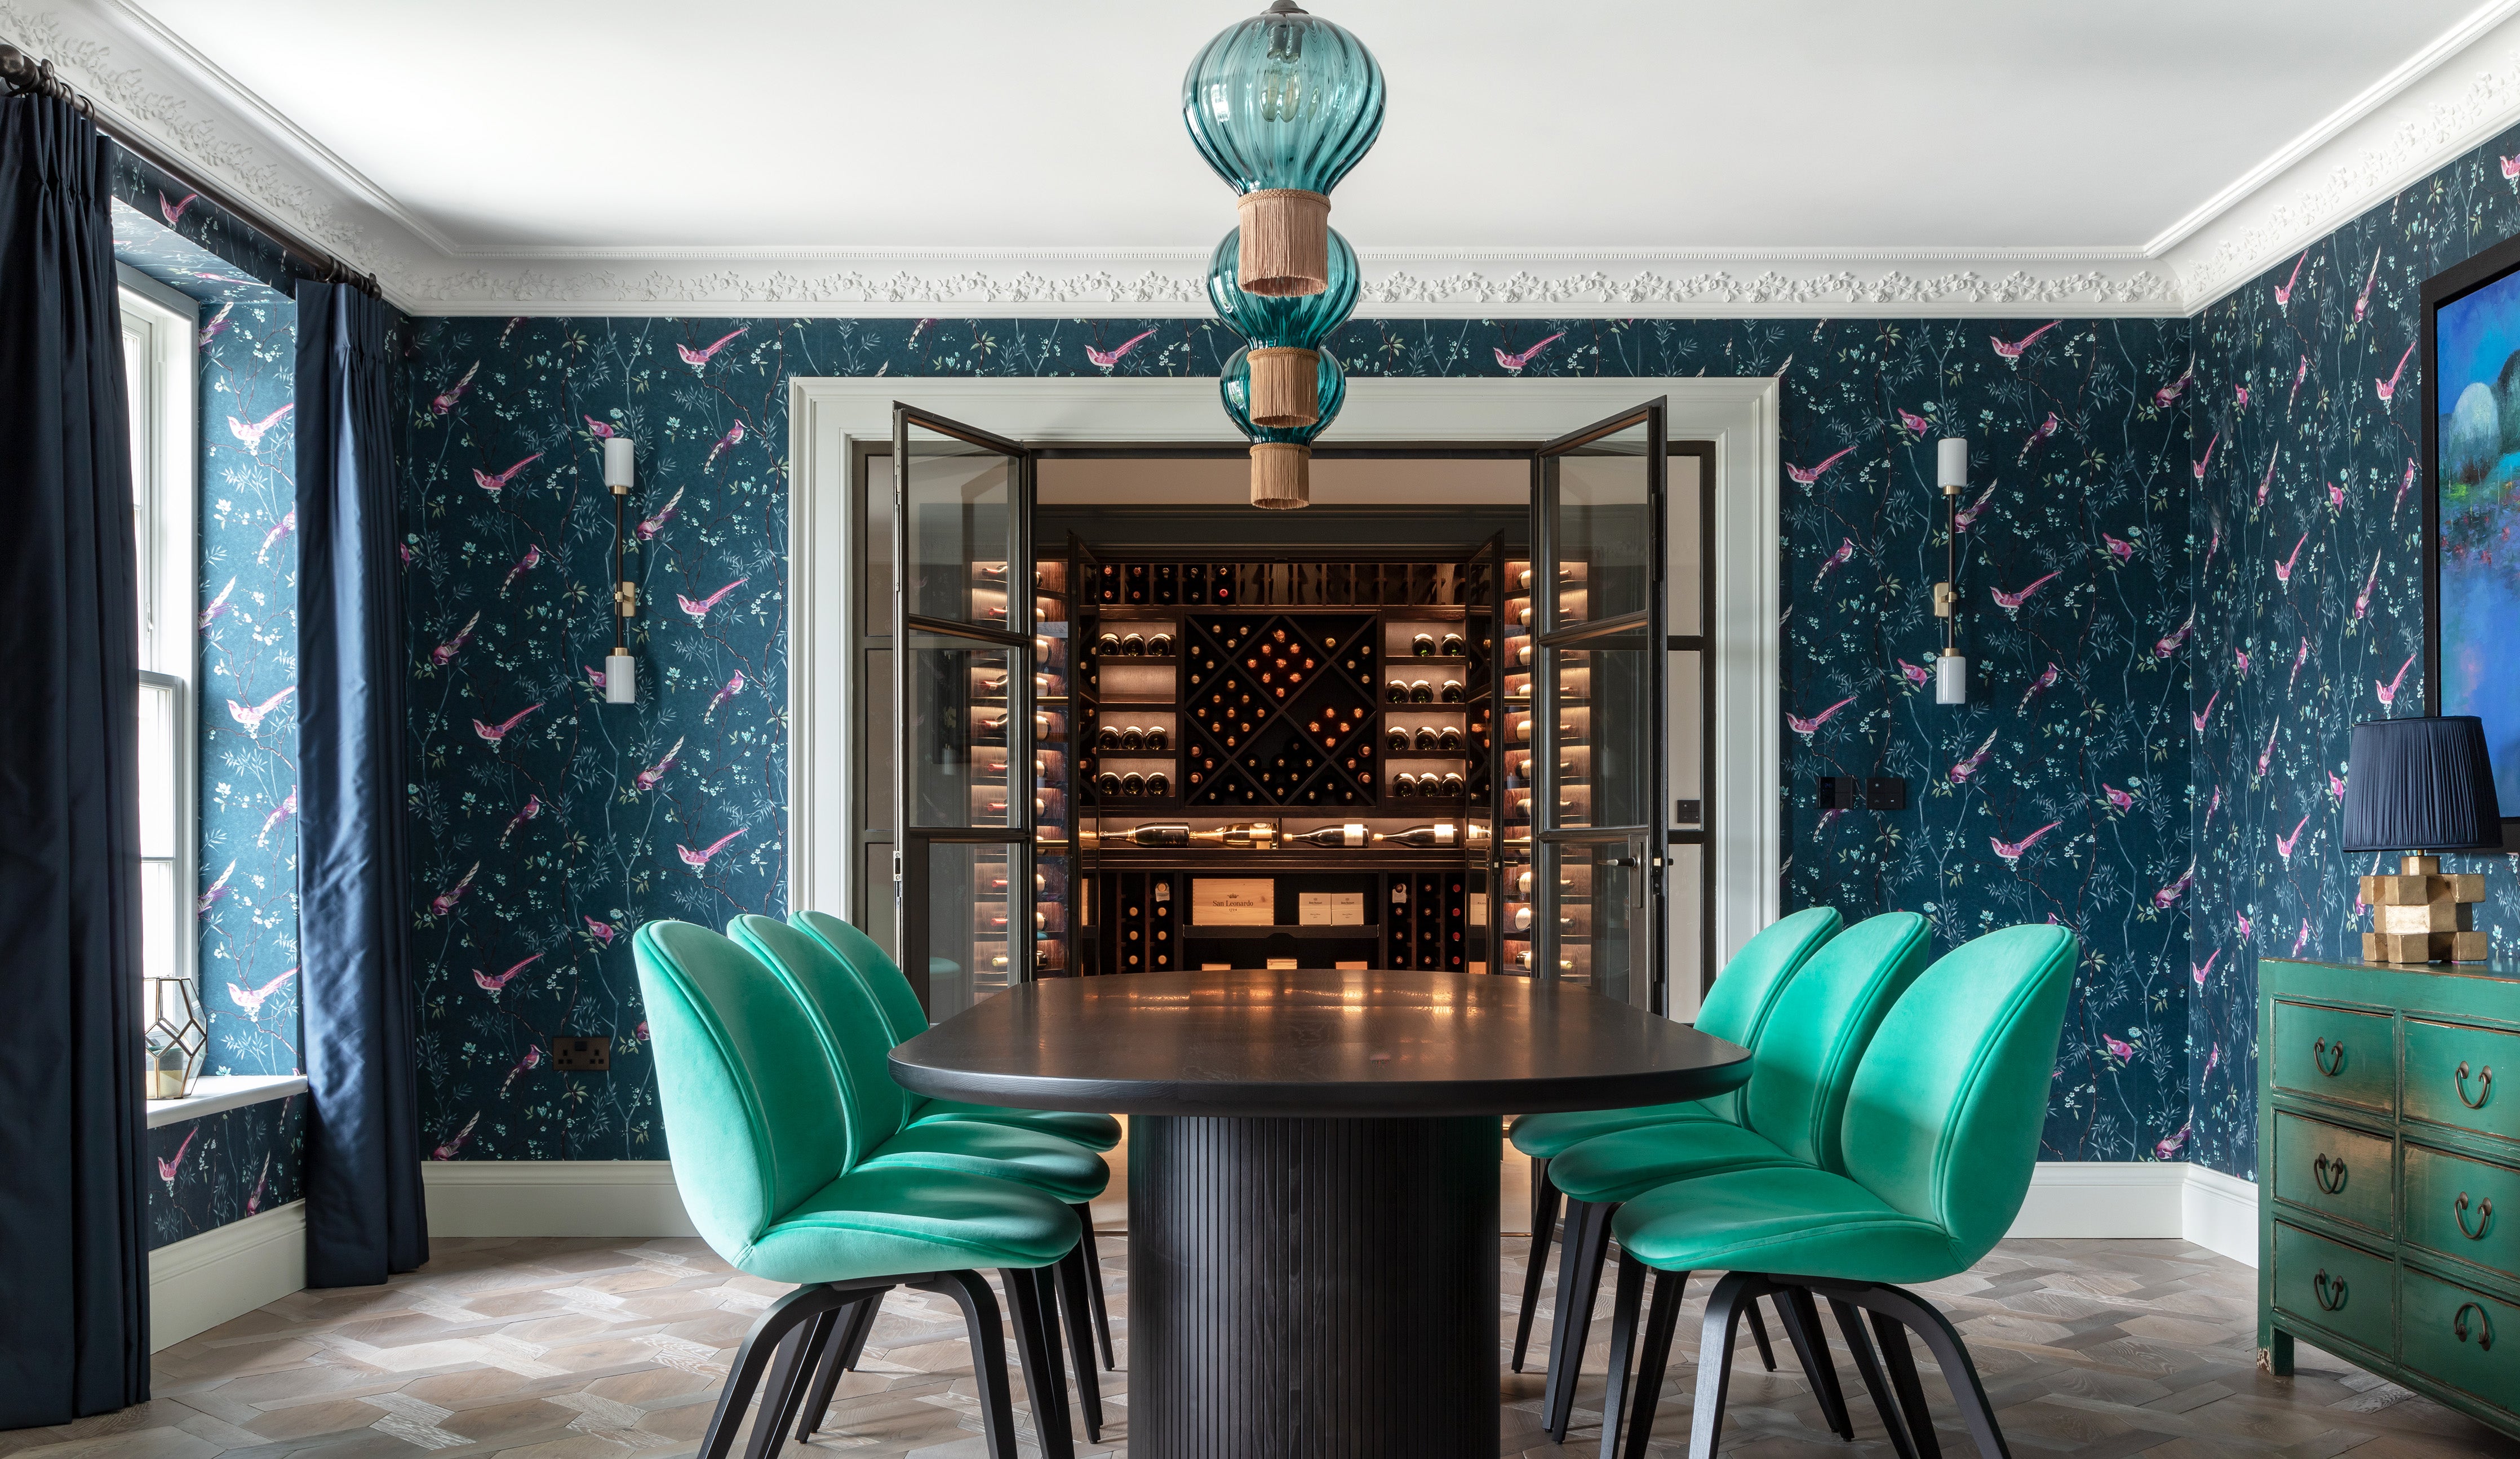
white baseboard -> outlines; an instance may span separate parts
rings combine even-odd
[[[581,1162],[429,1162],[423,1167],[428,1217],[431,1236],[464,1237],[583,1236],[590,1237],[657,1237],[698,1235],[679,1198],[669,1161]]]
[[[292,1202],[152,1251],[150,1255],[151,1302],[151,1351],[157,1351],[302,1289],[305,1285],[306,1221],[303,1202]]]
[[[2042,1163],[2036,1167],[2027,1196],[2007,1235],[2014,1237],[2089,1238],[2178,1238],[2182,1235],[2181,1203],[2188,1167],[2182,1163]]]
[[[2187,1241],[2253,1267],[2259,1265],[2259,1190],[2256,1183],[2197,1165],[2190,1165],[2182,1198],[2182,1235]]]

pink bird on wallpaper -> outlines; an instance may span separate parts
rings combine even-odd
[[[697,850],[678,844],[676,849],[682,861],[697,872],[703,870],[710,860],[731,843],[748,831],[748,827],[742,827],[730,833],[702,849]]]
[[[1995,485],[1991,484],[1970,507],[1958,510],[1955,515],[1955,524],[1959,531],[1967,531],[1987,506],[1996,489]]]
[[[234,416],[227,417],[227,422],[232,433],[251,453],[258,453],[259,446],[265,434],[292,412],[294,408],[293,402],[283,406],[256,421],[248,423]]]
[[[2219,699],[2219,687],[2210,694],[2208,703],[2202,711],[2191,713],[2191,719],[2195,731],[2201,734],[2206,729],[2213,715],[2216,704]]]
[[[282,539],[293,532],[295,525],[295,513],[292,508],[266,535],[257,551],[256,559],[258,564],[264,562],[271,548]]]
[[[292,786],[282,800],[266,817],[260,827],[256,839],[256,845],[261,846],[265,844],[270,833],[279,823],[295,814],[298,808],[298,796],[296,787]]]
[[[200,198],[200,193],[191,193],[179,201],[170,203],[161,190],[158,195],[161,215],[170,228],[179,225],[183,216]]]
[[[2512,183],[2516,192],[2520,192],[2520,154],[2515,155],[2498,157],[2502,177],[2508,182]]]
[[[2280,715],[2274,726],[2272,726],[2267,741],[2257,762],[2257,774],[2261,779],[2266,775],[2271,761],[2272,748],[2280,726]]]
[[[299,968],[292,966],[260,987],[249,989],[232,982],[227,984],[227,991],[234,1004],[250,1019],[258,1019],[263,1004],[298,974]]]
[[[2009,615],[2014,615],[2030,597],[2046,584],[2060,575],[2060,571],[2052,571],[2016,592],[2008,593],[1999,588],[1990,588],[1995,602]]]
[[[2220,530],[2218,526],[2213,529],[2210,537],[2208,553],[2205,556],[2203,566],[2204,570],[2210,570],[2210,564],[2220,546]]]
[[[1902,677],[1912,685],[1922,686],[1927,683],[1930,677],[1930,671],[1902,659],[1897,660]]]
[[[1926,418],[1910,412],[1902,408],[1894,408],[1903,429],[1915,436],[1921,437],[1931,428],[1931,421]]]
[[[2166,910],[2177,904],[2192,883],[2195,871],[2195,864],[2192,861],[2189,867],[2174,882],[2158,890],[2154,895],[2152,901],[2157,910]]]
[[[2292,946],[2290,955],[2298,958],[2309,943],[2312,933],[2311,923],[2305,918]]]
[[[2413,655],[2411,654],[2393,678],[2385,684],[2374,681],[2378,699],[2383,706],[2392,704],[2407,673],[2411,664]]]
[[[2188,1139],[2193,1121],[2183,1124],[2175,1133],[2158,1141],[2154,1147],[2154,1153],[2157,1160],[2167,1162],[2177,1156]]]
[[[197,348],[206,348],[211,340],[231,327],[230,316],[235,306],[232,300],[223,303],[210,320],[200,332],[197,337]]]
[[[732,423],[728,431],[714,443],[704,461],[703,473],[712,469],[715,462],[723,452],[742,442],[745,435],[745,428],[742,420],[738,420]]]
[[[2137,549],[2133,543],[2113,536],[2102,530],[2101,534],[2105,549],[2110,555],[2122,563],[2131,560]]]
[[[538,795],[529,793],[528,798],[505,825],[498,842],[499,846],[504,849],[514,831],[523,823],[538,818],[543,808]]]
[[[2209,827],[2214,815],[2218,811],[2222,796],[2222,790],[2218,785],[2213,792],[2203,825]]]
[[[2206,477],[2214,452],[2219,442],[2219,430],[2209,440],[2209,444],[2201,459],[2192,464],[2192,471],[2195,479],[2201,482]]]
[[[605,672],[592,666],[581,666],[592,689],[601,690],[607,687],[607,676]]]
[[[643,771],[634,779],[635,790],[643,792],[652,789],[675,765],[684,742],[684,738],[678,737],[674,744],[659,761]]]
[[[1823,460],[1816,465],[1809,467],[1802,467],[1787,464],[1786,470],[1789,477],[1795,484],[1806,487],[1812,486],[1838,462],[1855,450],[1855,446],[1849,446]]]
[[[503,1082],[499,1097],[505,1099],[517,1079],[538,1067],[542,1061],[542,1052],[539,1044],[530,1044],[522,1057],[509,1072]]]
[[[2217,948],[2209,956],[2205,963],[2201,965],[2191,964],[2191,974],[2193,982],[2200,989],[2206,986],[2215,965],[2219,958],[2221,949]]]
[[[517,579],[525,572],[539,565],[541,558],[538,545],[529,545],[525,553],[512,567],[503,579],[498,597],[504,597]]]
[[[2291,390],[2288,394],[2287,405],[2288,411],[2297,400],[2299,390],[2306,380],[2311,359],[2306,355],[2302,355],[2297,366],[2296,377]]]
[[[2376,247],[2374,258],[2368,275],[2352,311],[2352,321],[2358,325],[2363,320],[2371,292],[2375,283],[2377,268],[2382,252]]]
[[[505,487],[523,467],[540,459],[544,453],[538,452],[515,463],[505,470],[494,475],[475,467],[472,471],[476,484],[494,499],[498,498]]]
[[[2347,781],[2332,772],[2328,772],[2327,776],[2332,799],[2341,804],[2342,798],[2347,787]]]
[[[479,611],[475,610],[457,634],[434,647],[431,652],[432,663],[440,667],[447,665],[469,641],[478,622]]]
[[[2245,914],[2234,914],[2240,939],[2244,942],[2250,938],[2253,932],[2253,923],[2251,918]]]
[[[698,623],[704,623],[708,613],[733,591],[748,582],[748,577],[735,580],[703,599],[696,600],[684,595],[677,595],[680,607]]]
[[[685,489],[678,487],[672,494],[665,505],[655,513],[640,522],[634,534],[641,543],[652,540],[676,512]]]
[[[2026,439],[2018,458],[2025,461],[2030,452],[2042,442],[2054,435],[2060,427],[2059,418],[2051,411],[2043,423],[2032,432]]]
[[[748,332],[746,327],[736,330],[721,337],[712,343],[698,350],[678,343],[676,347],[683,362],[695,369],[696,373],[703,373],[710,360],[734,339]]]
[[[455,884],[439,893],[430,903],[429,911],[432,916],[446,916],[460,901],[477,873],[480,864],[477,861]]]
[[[1843,814],[1841,810],[1833,808],[1823,811],[1815,823],[1813,839],[1817,842],[1822,839],[1826,831]]]
[[[202,1128],[197,1123],[187,1133],[172,1159],[158,1159],[157,1166],[159,1176],[171,1195],[177,1177],[184,1164],[190,1148]]]
[[[267,1152],[255,1186],[246,1201],[245,1210],[248,1216],[257,1214],[268,1185],[268,1176],[271,1164],[271,1155]]]
[[[1948,778],[1953,784],[1965,783],[1984,764],[1997,737],[1997,732],[1993,730],[1971,755],[1954,765],[1948,773]]]
[[[2193,623],[2193,609],[2178,629],[2158,641],[2153,648],[2156,658],[2165,659],[2170,657],[2182,646],[2192,631]]]
[[[2398,511],[2408,491],[2413,483],[2416,470],[2415,461],[2409,459],[2398,492],[2393,503],[2392,523],[2394,527]]]
[[[2306,251],[2297,260],[2293,271],[2285,284],[2274,287],[2273,292],[2274,300],[2280,310],[2288,311],[2288,305],[2302,269],[2306,263],[2307,255]]]
[[[2114,810],[2121,813],[2131,810],[2136,803],[2137,798],[2134,794],[2110,785],[2106,782],[2101,782],[2101,787],[2107,800]]]
[[[536,953],[515,964],[500,974],[492,976],[477,968],[473,972],[473,980],[482,989],[494,995],[499,993],[524,969],[540,959],[544,954]]]
[[[524,316],[510,317],[504,327],[497,342],[497,347],[504,349],[516,329],[526,321]]]
[[[2210,1045],[2209,1057],[2203,1076],[2209,1078],[2218,1067],[2221,1061],[2221,1045],[2219,1041],[2215,1041]]]
[[[2193,357],[2178,377],[2155,392],[2153,403],[2156,408],[2166,408],[2175,403],[2184,391],[2192,379],[2194,369]]]
[[[745,685],[744,676],[739,669],[713,696],[703,714],[703,722],[708,724],[713,718],[714,711],[730,698],[742,691]]]
[[[432,1149],[430,1159],[438,1161],[452,1160],[469,1141],[480,1116],[478,1111],[455,1133]]]
[[[262,722],[295,692],[295,685],[290,685],[283,688],[259,704],[248,707],[232,698],[227,700],[227,707],[233,719],[250,735],[257,735]]]
[[[2287,688],[2288,695],[2295,685],[2301,668],[2305,665],[2310,653],[2310,644],[2308,639],[2304,637],[2301,641],[2288,680]]]
[[[2028,685],[2016,709],[2016,714],[2025,713],[2035,698],[2057,683],[2060,676],[2059,666],[2051,660],[2041,675]]]
[[[1816,590],[1833,570],[1851,559],[1857,550],[1849,537],[1842,540],[1840,547],[1822,562],[1815,581]]]
[[[2352,617],[2359,622],[2365,614],[2376,584],[2376,573],[2382,554],[2376,551],[2374,561],[2362,590],[2356,599]]]
[[[2288,556],[2273,565],[2274,574],[2279,584],[2288,584],[2292,571],[2306,542],[2307,531],[2297,540],[2296,547]]]
[[[2310,816],[2308,812],[2298,822],[2293,832],[2286,836],[2275,837],[2275,844],[2281,859],[2287,865],[2299,842]]]
[[[480,363],[475,360],[459,379],[433,397],[430,408],[432,414],[439,417],[447,415],[469,389]]]
[[[607,440],[622,433],[619,428],[589,415],[582,415],[591,435],[598,440]]]
[[[2041,839],[2062,823],[2052,821],[2035,830],[2018,842],[2007,843],[1997,837],[1990,837],[1991,845],[1996,854],[2008,864],[2013,864]]]
[[[477,736],[495,748],[520,722],[543,706],[543,701],[538,701],[494,726],[477,719],[472,721]]]
[[[590,934],[600,943],[608,946],[616,934],[616,929],[613,925],[589,916],[583,916],[583,920]]]
[[[1494,353],[1500,367],[1509,374],[1518,375],[1524,367],[1550,344],[1563,336],[1563,331],[1544,338],[1521,352],[1509,353],[1501,347],[1494,347]]]
[[[2280,456],[2280,447],[2271,454],[2270,463],[2257,493],[2253,507],[2264,508]]]
[[[2137,1052],[2135,1046],[2130,1043],[2103,1033],[2102,1039],[2108,1054],[2119,1061],[2122,1066],[2131,1063]]]
[[[2245,385],[2235,386],[2234,393],[2234,403],[2236,408],[2246,408],[2250,398],[2250,391]]]
[[[1089,344],[1085,349],[1090,362],[1097,367],[1106,372],[1112,369],[1139,344],[1156,332],[1154,329],[1149,329],[1107,351]],[[1512,369],[1520,369],[1517,363]]]
[[[2345,504],[2345,491],[2336,483],[2332,481],[2325,484],[2331,509],[2341,510]]]
[[[232,861],[214,881],[197,899],[197,915],[206,914],[211,907],[227,894],[227,884],[233,873],[236,862]]]
[[[1990,336],[1991,343],[1998,356],[2007,362],[2017,362],[2022,356],[2024,351],[2037,339],[2061,324],[2060,320],[2039,328],[2016,341],[2007,341],[1998,336]]]
[[[1821,728],[1845,707],[1855,701],[1851,695],[1822,710],[1813,717],[1807,719],[1788,712],[1787,716],[1789,728],[1808,741]]]
[[[2402,378],[2405,366],[2410,358],[2414,343],[2410,341],[2391,376],[2385,380],[2375,379],[2375,394],[2384,405],[2392,400]]]

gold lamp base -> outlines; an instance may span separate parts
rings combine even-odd
[[[2473,906],[2484,899],[2483,876],[2475,873],[2442,874],[2438,856],[2404,855],[2399,874],[2361,876],[2361,899],[2373,909],[2374,929],[2362,935],[2365,961],[2405,964],[2480,960],[2490,957],[2490,935],[2473,929]]]

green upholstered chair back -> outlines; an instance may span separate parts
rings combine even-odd
[[[737,945],[707,928],[669,919],[642,925],[633,943],[651,1038],[659,1096],[678,1191],[698,1229],[719,1255],[738,1264],[771,1223],[844,1172],[845,1138],[840,1093],[811,1021],[788,987]]]
[[[1838,1138],[1848,1099],[1866,1050],[1885,1015],[1924,969],[1931,932],[1923,917],[1903,911],[1872,917],[1841,932],[1811,954],[1776,995],[1754,1049],[1753,1072],[1742,1095],[1746,1126],[1798,1159],[1833,1172],[1844,1170]]]
[[[2078,951],[2077,939],[2060,926],[2024,925],[1990,933],[1960,947],[1928,967],[1883,1020],[1857,1073],[1842,1131],[1846,1173],[1897,1210],[1939,1225],[1952,1236],[1959,1270],[1985,1255],[2013,1222],[2032,1176]]]
[[[1842,918],[1833,907],[1812,907],[1790,914],[1755,935],[1727,962],[1706,995],[1693,1026],[1700,1031],[1754,1050],[1778,994],[1813,952],[1842,929]],[[1704,1103],[1739,1123],[1741,1093],[1735,1092],[1710,1098]]]
[[[901,1129],[905,1091],[891,1077],[887,1058],[894,1041],[880,1009],[862,982],[826,944],[785,923],[757,915],[743,915],[729,924],[730,936],[782,981],[810,1013],[827,1061],[843,1093],[848,1162],[853,1166]]]
[[[808,910],[791,915],[791,924],[829,947],[851,971],[856,974],[880,1006],[896,1044],[926,1031],[930,1022],[914,990],[892,958],[867,933],[839,918],[824,912]]]

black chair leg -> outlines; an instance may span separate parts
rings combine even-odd
[[[2009,1451],[1965,1344],[1945,1316],[1928,1302],[1901,1288],[1879,1284],[1818,1283],[1821,1291],[1888,1317],[1922,1338],[1942,1371],[1984,1459],[2010,1459]]]
[[[808,1442],[818,1430],[832,1400],[838,1381],[845,1372],[854,1367],[875,1309],[880,1305],[881,1292],[871,1292],[838,1312],[838,1327],[826,1347],[793,1432],[798,1442]]]
[[[1903,1409],[1910,1434],[1921,1459],[1942,1459],[1939,1439],[1904,1327],[1885,1314],[1874,1312],[1869,1315],[1889,1376]]]
[[[1061,1291],[1059,1304],[1073,1363],[1078,1407],[1090,1441],[1100,1442],[1102,1425],[1102,1411],[1087,1295],[1096,1284],[1088,1272],[1086,1251],[1080,1242],[1056,1267]]]
[[[1559,1262],[1559,1280],[1544,1402],[1545,1428],[1554,1441],[1562,1443],[1571,1419],[1574,1393],[1597,1301],[1600,1271],[1610,1237],[1611,1204],[1571,1201],[1567,1201],[1568,1228]]]
[[[1046,1459],[1073,1459],[1073,1437],[1064,1401],[1064,1379],[1058,1359],[1058,1338],[1051,1327],[1052,1315],[1044,1310],[1045,1288],[1035,1268],[1007,1268],[1002,1273],[1017,1341],[1017,1349],[1034,1422],[1036,1443]]]
[[[1853,1430],[1844,1397],[1817,1317],[1817,1308],[1808,1292],[1796,1287],[1780,1290],[1777,1307],[1800,1362],[1812,1384],[1825,1423],[1845,1440],[1853,1441]]]
[[[1757,1304],[1753,1303],[1745,1308],[1745,1318],[1766,1372],[1773,1372],[1778,1369],[1770,1336]]]
[[[1521,1372],[1525,1364],[1530,1337],[1543,1284],[1560,1203],[1559,1193],[1548,1176],[1549,1161],[1538,1156],[1531,1158],[1532,1211],[1532,1238],[1511,1360],[1512,1371]]]
[[[696,1459],[726,1459],[765,1374],[776,1357],[787,1358],[788,1338],[847,1298],[826,1286],[803,1286],[773,1303],[757,1319],[741,1344]]]
[[[1742,1309],[1768,1287],[1764,1279],[1753,1272],[1728,1272],[1709,1297],[1698,1353],[1697,1388],[1690,1430],[1690,1459],[1715,1459],[1732,1365],[1732,1354]],[[1632,1442],[1641,1450],[1644,1425],[1631,1425]]]
[[[1670,1351],[1690,1272],[1656,1271],[1638,1359],[1633,1405],[1628,1420],[1629,1435],[1625,1459],[1644,1459],[1668,1366]]]
[[[985,1279],[975,1271],[960,1270],[913,1285],[952,1297],[963,1311],[972,1353],[983,1430],[987,1437],[989,1459],[1019,1459],[1011,1391],[1007,1375],[1005,1341],[998,1304]],[[698,1459],[724,1459],[704,1452]]]
[[[853,1371],[859,1368],[874,1326],[880,1315],[883,1292],[873,1293],[873,1300],[860,1308],[855,1323],[843,1336],[843,1344],[839,1349],[842,1368]]]
[[[1908,1435],[1899,1402],[1890,1391],[1863,1319],[1852,1304],[1839,1298],[1830,1298],[1829,1305],[1872,1402],[1881,1419],[1898,1459],[1918,1459]]]
[[[1619,1261],[1614,1291],[1613,1318],[1602,1409],[1601,1459],[1617,1459],[1621,1403],[1625,1400],[1637,1327],[1644,1295],[1647,1267],[1623,1251]]]
[[[745,1459],[773,1459],[782,1445],[829,1349],[842,1311],[835,1306],[820,1312],[815,1318],[792,1331],[782,1346],[764,1388],[761,1403],[745,1452]]]
[[[1087,1296],[1102,1367],[1105,1371],[1115,1371],[1117,1366],[1107,1312],[1107,1303],[1090,1203],[1077,1203],[1072,1208],[1080,1222],[1080,1245],[1090,1279]],[[1081,1354],[1078,1359],[1081,1370],[1089,1364]]]

